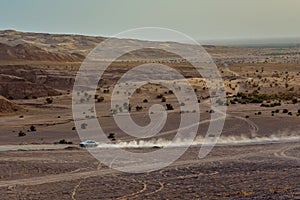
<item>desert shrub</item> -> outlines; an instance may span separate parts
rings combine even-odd
[[[26,99],[26,100],[30,98],[27,96],[25,96],[24,99]]]
[[[164,97],[162,97],[161,102],[166,102],[166,98]]]
[[[145,99],[144,98],[143,103],[148,103],[148,101],[149,100]]]
[[[281,103],[279,102],[273,102],[275,103],[264,104],[266,103],[261,104],[261,107],[272,107],[281,106]]]
[[[138,106],[137,104],[136,109],[136,111],[141,111],[142,110],[142,106]]]
[[[298,109],[298,114],[300,114],[300,109]]]
[[[248,114],[246,117],[245,115],[245,118],[249,118]]]
[[[281,106],[281,103],[280,102],[276,102],[272,104],[271,103],[272,107]]]
[[[82,103],[86,100],[82,98],[81,98],[80,101],[80,103]]]
[[[72,127],[72,130],[76,130],[76,127]]]
[[[47,99],[46,97],[46,101],[48,104],[52,104],[53,103],[53,99],[48,97]]]
[[[98,97],[97,99],[97,103],[98,101],[99,103],[104,101],[104,97],[100,96],[102,97]]]
[[[8,97],[9,100],[13,100],[14,98],[11,96]]]
[[[115,114],[113,115],[117,114],[117,109],[113,109],[111,110],[112,114]]]
[[[222,106],[222,105],[226,105],[226,103],[221,100],[223,99],[219,99],[215,102],[219,105]]]
[[[116,140],[115,135],[115,133],[108,133],[110,134],[106,137],[112,141],[115,141]]]
[[[33,99],[37,99],[37,96],[32,96]]]
[[[86,129],[87,125],[86,123],[82,123],[81,125],[81,129]]]
[[[256,114],[258,115],[261,115],[262,113],[260,111]]]
[[[60,144],[73,144],[73,142],[67,141],[64,139],[61,140],[57,143]]]
[[[24,116],[22,115],[20,116],[18,117],[20,118],[24,118]]]
[[[23,131],[19,131],[18,136],[21,137],[26,136],[26,133]]]
[[[264,101],[268,101],[281,99],[284,100],[289,100],[291,99],[296,95],[292,93],[280,93],[280,92],[277,94],[259,94],[258,91],[254,91],[254,92],[249,94],[243,93],[241,92],[237,93],[236,98],[233,100],[239,103],[247,103],[245,104],[252,103],[263,103]],[[277,103],[270,104],[270,107],[281,106],[280,102],[275,102]]]
[[[288,109],[283,109],[282,113],[288,113]]]
[[[36,127],[33,125],[30,126],[30,131],[33,132],[35,132],[36,131]]]
[[[258,97],[251,97],[253,98],[249,98],[247,103],[262,103],[263,101],[263,99],[261,99]]]
[[[292,103],[294,104],[298,103],[298,101],[295,97],[293,100],[292,98]]]
[[[111,91],[108,89],[104,89],[103,92],[105,94],[107,94]]]
[[[287,84],[286,82],[285,87],[288,88],[289,86],[288,82]]]
[[[142,92],[141,88],[137,88],[139,89],[136,89],[136,93],[139,94]]]
[[[162,99],[164,97],[162,96],[164,95],[161,94],[157,95],[158,100],[159,99]]]
[[[292,116],[292,112],[288,112],[288,115]]]
[[[64,139],[63,139],[59,141],[59,144],[66,144],[68,142]]]
[[[167,110],[174,110],[173,106],[170,104],[166,104]]]
[[[119,107],[119,112],[122,113],[123,112],[123,108],[121,107]]]
[[[261,104],[261,107],[270,107],[270,104],[266,104],[265,103]]]

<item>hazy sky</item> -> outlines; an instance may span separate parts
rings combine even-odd
[[[0,0],[0,29],[14,29],[22,31],[58,33],[75,33],[93,35],[100,35],[109,36],[128,29],[147,26],[163,27],[178,30],[200,40],[231,38],[235,39],[242,38],[246,39],[250,38],[285,37],[298,37],[300,34],[300,0],[146,0],[47,0]]]

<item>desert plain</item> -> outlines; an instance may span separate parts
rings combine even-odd
[[[133,174],[117,171],[95,159],[86,148],[78,147],[81,140],[77,132],[72,113],[72,92],[76,74],[84,59],[93,48],[106,38],[74,35],[56,35],[37,33],[24,33],[10,30],[0,32],[0,122],[1,126],[0,137],[0,189],[1,199],[179,199],[300,199],[300,84],[300,49],[295,47],[275,48],[252,48],[213,46],[203,46],[214,61],[222,77],[227,100],[223,102],[227,109],[225,124],[217,144],[206,158],[198,158],[201,141],[209,126],[211,115],[215,112],[211,107],[209,92],[204,80],[186,61],[174,58],[166,52],[147,50],[127,55],[111,64],[100,81],[95,96],[91,97],[95,102],[97,118],[103,130],[111,140],[111,145],[122,144],[125,150],[143,153],[164,148],[164,144],[171,141],[177,132],[181,114],[181,102],[177,101],[174,91],[157,84],[147,84],[135,92],[130,99],[130,114],[135,123],[144,127],[150,122],[149,109],[153,104],[160,104],[167,109],[168,116],[167,121],[161,132],[151,138],[143,139],[144,147],[137,139],[122,132],[114,121],[113,115],[123,113],[124,107],[111,108],[111,95],[117,81],[124,73],[134,67],[147,63],[158,63],[168,65],[183,74],[193,88],[198,100],[200,119],[195,143],[177,160],[167,167],[151,172]],[[121,45],[123,39],[116,39]],[[167,104],[173,106],[169,110]],[[183,148],[179,145],[173,148]]]

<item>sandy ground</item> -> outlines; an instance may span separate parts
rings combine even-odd
[[[53,103],[49,104],[45,103],[46,97],[11,100],[24,109],[11,113],[0,113],[0,189],[1,199],[176,199],[295,199],[300,198],[300,153],[299,131],[300,127],[298,114],[300,108],[299,103],[292,103],[292,97],[299,97],[299,65],[294,63],[277,64],[273,63],[238,63],[233,64],[219,63],[220,71],[224,79],[229,100],[234,100],[234,96],[239,92],[250,94],[257,92],[268,95],[282,93],[284,99],[266,100],[262,103],[268,104],[281,100],[280,106],[274,107],[261,107],[261,103],[237,104],[229,104],[224,128],[219,141],[225,144],[217,145],[205,159],[198,159],[199,146],[193,146],[178,160],[171,165],[158,171],[139,174],[128,174],[116,171],[100,163],[85,150],[77,148],[80,139],[74,127],[71,105],[71,87],[63,88],[63,83],[75,74],[79,64],[51,63],[27,63],[29,69],[24,69],[17,63],[10,63],[22,71],[27,70],[27,74],[32,75],[32,70],[43,69],[45,74],[54,75],[54,81],[49,85],[62,91],[62,95],[53,97]],[[140,125],[147,125],[149,121],[148,110],[152,104],[158,103],[164,106],[168,103],[172,103],[174,110],[168,112],[167,122],[161,132],[152,138],[170,141],[177,131],[180,120],[179,102],[177,102],[174,95],[169,93],[168,89],[153,85],[149,85],[141,89],[141,93],[136,93],[130,102],[133,107],[131,114],[134,121]],[[136,139],[122,132],[115,123],[110,110],[110,95],[99,90],[99,96],[104,97],[104,101],[96,104],[97,117],[105,133],[115,133],[116,143],[130,141]],[[199,77],[188,79],[193,87],[197,90],[196,94],[199,101],[200,119],[197,137],[201,138],[206,132],[211,118],[207,89],[204,82]],[[139,62],[127,63],[116,63],[108,73],[108,81],[101,83],[101,89],[108,88],[112,91],[111,81],[118,80],[120,75],[128,70],[128,65],[139,65]],[[43,148],[51,146],[63,139],[73,143],[69,149],[60,146],[59,149],[41,150]],[[172,63],[173,67],[177,67],[188,75],[192,76],[196,73],[189,70],[180,63]],[[141,152],[145,152],[157,150],[156,148],[143,148],[139,148],[126,150]],[[161,93],[167,98],[165,103],[156,97]],[[19,130],[27,134],[23,137],[18,137]],[[21,147],[27,147],[27,151],[15,151]],[[135,106],[143,106],[142,111],[136,111]],[[30,125],[35,125],[36,131],[30,131]],[[150,146],[159,146],[162,144],[153,142]],[[284,108],[292,114],[283,113]],[[241,145],[234,145],[237,141]],[[143,102],[145,98],[149,102]]]
[[[300,184],[299,180],[300,158],[300,142],[283,142],[269,143],[263,144],[256,144],[216,146],[210,154],[204,159],[198,159],[199,146],[191,147],[179,160],[167,167],[154,172],[135,174],[123,173],[112,169],[100,163],[85,150],[76,148],[56,150],[16,151],[0,152],[0,191],[3,199],[157,199],[161,198],[166,199],[260,199],[293,199],[300,198]],[[20,100],[22,105],[29,110],[25,113],[21,113],[24,117],[20,119],[19,114],[0,117],[1,124],[6,124],[2,127],[0,145],[32,145],[41,144],[48,145],[63,139],[70,141],[76,146],[80,141],[76,131],[72,130],[73,125],[70,103],[70,95],[55,97],[53,104],[39,107],[39,100]],[[255,135],[260,138],[276,137],[280,139],[299,135],[299,116],[288,116],[282,113],[271,116],[271,111],[275,108],[263,108],[258,105],[242,105],[238,104],[229,106],[226,122],[220,140],[228,143],[243,140],[242,134],[251,142],[251,136]],[[97,103],[97,113],[105,131],[116,133],[117,142],[131,140],[132,138],[118,130],[112,122],[113,118],[109,116],[109,102]],[[180,119],[179,111],[175,109],[170,113],[165,127],[155,138],[171,139],[176,133],[178,127],[173,127]],[[201,112],[201,121],[198,136],[202,135],[206,131],[210,116],[206,102],[199,104]],[[133,119],[139,124],[148,124],[147,109],[140,112],[133,112]],[[19,129],[26,130],[33,124],[37,127],[37,132],[27,132],[26,137],[18,137],[17,134]],[[283,104],[280,109],[286,108],[294,112],[297,112],[298,104]],[[150,149],[139,148],[132,151],[145,152]],[[259,116],[254,114],[259,111],[263,113]],[[159,101],[154,98],[148,97],[152,101]],[[137,97],[136,103],[141,102]],[[250,118],[245,118],[246,114]]]
[[[300,197],[299,183],[300,153],[299,155],[300,143],[285,143],[215,147],[209,156],[204,159],[197,158],[199,148],[191,148],[177,161],[167,168],[154,172],[138,174],[129,174],[116,171],[104,166],[98,162],[85,150],[24,151],[1,152],[1,172],[0,189],[3,199],[123,199],[149,199],[158,198],[171,199],[178,198],[193,199],[197,198],[204,199],[282,199],[295,199]]]

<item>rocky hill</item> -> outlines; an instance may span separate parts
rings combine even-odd
[[[15,112],[19,110],[20,110],[24,109],[20,106],[12,102],[0,95],[0,113],[8,113]]]
[[[67,54],[50,52],[42,49],[31,44],[17,44],[14,46],[9,46],[8,44],[0,43],[0,60],[4,61],[7,60],[14,61],[18,60],[37,61],[48,61],[69,62],[74,62],[79,61],[83,58],[80,56],[76,56],[76,54],[71,55]]]
[[[49,96],[57,95],[64,91],[69,93],[72,89],[76,72],[81,63],[88,54],[93,49],[101,42],[108,38],[103,37],[63,34],[32,33],[20,32],[11,30],[0,31],[0,95],[9,98],[19,99],[26,98]],[[173,61],[178,59],[178,56],[163,50],[150,48],[132,52],[130,52],[119,59],[128,61],[137,60],[149,61],[150,60],[162,60]],[[256,50],[250,49],[242,49],[234,47],[227,47],[205,46],[204,47],[214,59],[231,58],[236,59],[237,56],[242,59],[250,54],[254,54]],[[151,41],[143,41],[131,39],[124,39],[112,38],[113,44],[107,48],[115,51],[115,46],[125,49],[127,44],[137,45],[149,43]],[[191,56],[198,46],[178,43],[174,43],[178,49],[183,47]],[[170,42],[151,42],[153,44],[158,44],[164,46],[170,45]]]
[[[6,44],[10,46],[15,46],[20,44],[23,45],[28,45],[34,46],[49,52],[59,53],[66,54],[81,58],[89,53],[89,51],[93,49],[97,44],[105,39],[104,37],[97,37],[78,35],[57,34],[37,33],[20,32],[12,30],[6,30],[4,31],[0,31],[0,43]]]
[[[0,74],[0,94],[8,98],[18,99],[25,98],[39,97],[46,96],[50,96],[59,95],[60,93],[56,90],[55,89],[44,84],[41,84],[34,82],[29,81],[21,77],[10,75]]]
[[[40,60],[49,57],[48,60],[53,60],[58,59],[59,61],[63,60],[67,61],[78,60],[78,59],[83,60],[87,54],[101,42],[108,38],[102,37],[80,35],[62,34],[33,33],[24,32],[20,32],[12,30],[6,30],[4,31],[0,31],[0,43],[2,43],[15,48],[20,48],[22,49],[31,48],[32,55],[30,52],[28,58],[34,59],[35,58]],[[249,56],[249,52],[253,54],[258,50],[242,48],[234,47],[227,47],[208,45],[203,46],[214,58],[227,57],[238,57]],[[171,58],[173,59],[174,55],[170,55],[170,53],[161,51],[160,50],[156,51],[145,49],[128,55],[123,59],[148,59],[152,59]],[[111,38],[118,47],[126,47],[125,45],[129,43],[133,45],[147,42],[147,41],[128,39]],[[190,51],[192,55],[196,46],[192,45],[178,43],[178,48],[185,46]],[[168,46],[170,42],[158,42],[162,45]]]

